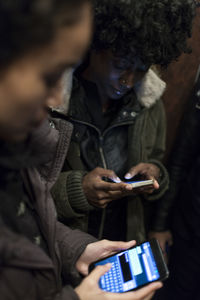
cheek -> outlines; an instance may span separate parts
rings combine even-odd
[[[25,76],[20,79],[13,84],[13,88],[12,90],[16,95],[18,99],[21,99],[21,101],[27,104],[30,102],[36,102],[40,99],[44,97],[47,93],[46,87],[45,86],[42,80],[39,76],[32,74],[27,74],[27,76]]]
[[[47,91],[42,81],[36,74],[27,73],[20,76],[14,76],[14,75],[4,82],[4,83],[0,88],[0,99],[6,99],[6,105],[1,104],[2,110],[8,117],[8,119],[15,120],[16,123],[22,123],[27,122],[32,119],[36,118],[38,111],[43,109],[45,102],[47,98]]]
[[[115,81],[116,82],[117,81],[118,82],[121,76],[122,75],[118,72],[113,70],[111,70],[109,74],[109,77],[110,81]]]

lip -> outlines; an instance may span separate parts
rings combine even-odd
[[[122,96],[127,92],[123,90],[124,91],[120,90],[116,89],[117,88],[112,87],[112,89],[115,95],[116,94],[118,96]]]
[[[117,95],[115,96],[121,97],[128,93],[130,90],[130,89],[125,87],[118,89],[111,85],[110,86],[111,90],[112,89],[113,94]]]
[[[115,90],[115,93],[118,95],[120,95],[125,94],[123,92],[119,90]]]

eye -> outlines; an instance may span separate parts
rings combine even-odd
[[[145,73],[149,70],[150,66],[148,65],[141,65],[137,67],[137,72],[140,72]]]
[[[116,64],[113,64],[113,66],[116,70],[123,71],[125,69],[124,66]]]
[[[45,83],[48,88],[52,88],[56,86],[56,85],[59,81],[61,79],[62,75],[63,72],[59,71],[60,72],[57,72],[46,74],[43,75],[43,79]]]
[[[113,66],[116,70],[123,71],[127,70],[129,68],[129,64],[126,62],[122,60],[113,60],[112,63]]]

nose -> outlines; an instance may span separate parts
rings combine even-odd
[[[62,80],[60,80],[55,87],[51,89],[49,95],[47,99],[47,106],[53,108],[57,108],[62,105],[63,101],[64,92],[64,88]]]
[[[130,71],[126,71],[122,76],[120,79],[120,83],[121,85],[127,87],[125,88],[130,89],[134,87],[135,83],[135,76],[134,72]]]

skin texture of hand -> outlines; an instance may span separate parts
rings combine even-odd
[[[162,284],[159,282],[154,283],[149,285],[134,292],[120,293],[111,293],[105,292],[101,290],[98,284],[99,280],[101,276],[108,272],[111,266],[110,264],[106,264],[108,265],[100,266],[96,267],[90,275],[85,278],[82,282],[75,290],[81,300],[136,300],[150,300],[156,290],[162,287]]]
[[[159,185],[157,181],[158,180],[160,175],[160,171],[159,167],[153,164],[145,163],[141,163],[137,165],[129,170],[129,172],[125,175],[125,179],[134,179],[134,176],[139,175],[141,176],[142,180],[147,180],[152,179],[154,180],[154,184],[153,187],[145,188],[139,190],[145,192],[143,193],[147,193],[151,194],[155,189],[159,189]]]
[[[133,189],[129,185],[122,182],[120,180],[117,176],[113,171],[101,168],[96,168],[85,176],[84,176],[82,184],[84,193],[89,203],[95,207],[104,208],[106,207],[108,203],[114,200],[121,198],[123,194],[127,192],[132,190]],[[114,181],[116,183],[108,182],[107,182],[101,179],[104,177],[106,177]]]
[[[89,244],[86,248],[82,255],[80,257],[76,264],[76,267],[79,272],[84,275],[88,275],[88,268],[91,263],[102,258],[109,256],[113,254],[122,250],[125,250],[136,245],[136,241],[124,242],[117,242],[105,240],[102,240],[97,242]]]
[[[166,251],[166,246],[168,242],[168,246],[172,246],[173,244],[173,239],[172,235],[170,231],[156,232],[152,231],[149,233],[149,237],[150,239],[153,238],[157,239],[159,243],[162,250],[163,254],[165,258],[165,261],[168,262],[168,257]]]

